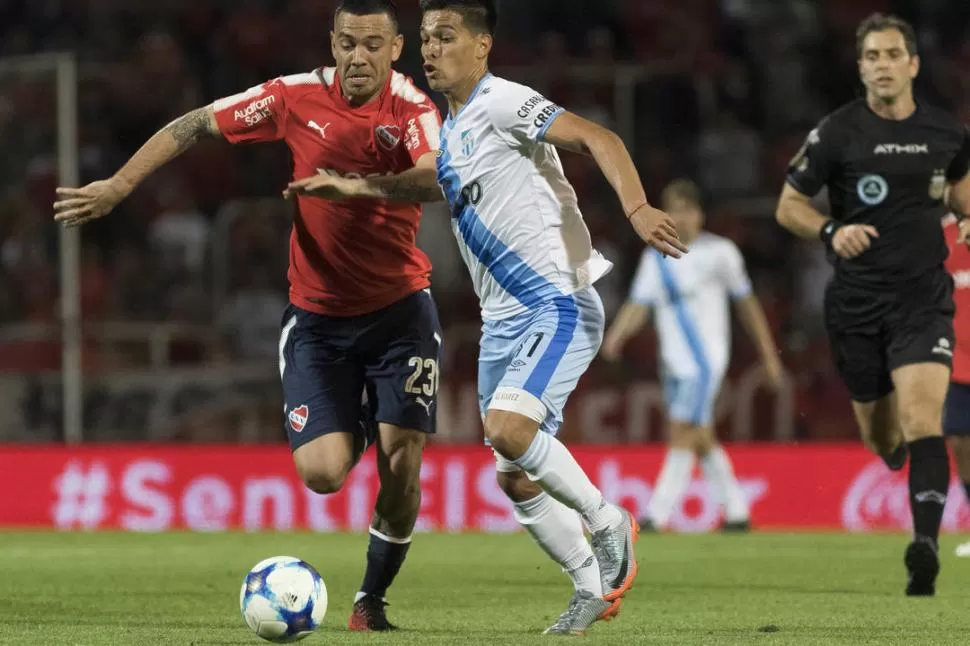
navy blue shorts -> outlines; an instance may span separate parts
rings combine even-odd
[[[970,436],[970,384],[951,383],[946,397],[944,411],[944,431],[947,436]]]
[[[285,406],[285,424],[292,451],[318,437],[334,432],[365,433],[361,422],[363,394],[376,421],[434,434],[442,335],[436,306],[429,290],[422,290],[376,312],[354,317],[332,317],[305,311],[290,304],[284,313],[280,343],[280,370]]]

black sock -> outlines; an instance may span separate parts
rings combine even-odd
[[[910,462],[909,483],[910,500],[913,519],[914,535],[930,537],[935,543],[938,539],[949,484],[950,470],[946,445],[943,436],[925,438],[909,443]]]
[[[395,543],[387,541],[371,532],[367,554],[367,565],[361,589],[362,593],[379,598],[384,598],[387,590],[400,570],[410,546],[410,540],[406,543]]]
[[[970,504],[970,480],[962,482],[965,489],[967,503]]]

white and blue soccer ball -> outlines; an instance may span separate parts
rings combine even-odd
[[[279,556],[261,561],[253,567],[244,580],[240,594],[240,610],[247,624],[258,636],[271,642],[282,643],[297,641],[314,632],[323,622],[328,607],[328,595],[325,583],[315,568],[297,557]]]

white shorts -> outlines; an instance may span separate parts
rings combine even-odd
[[[710,426],[714,420],[714,408],[724,375],[703,369],[699,374],[684,377],[667,374],[663,375],[663,387],[668,417],[671,421],[698,426]]]
[[[480,409],[483,419],[489,409],[503,410],[521,414],[535,420],[544,432],[555,434],[562,422],[564,405],[579,380],[597,354],[603,337],[605,318],[602,302],[594,288],[589,287],[572,295],[554,298],[529,311],[507,319],[485,321],[480,346],[478,381]]]

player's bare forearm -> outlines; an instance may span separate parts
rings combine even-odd
[[[212,106],[196,109],[176,119],[160,130],[147,141],[115,175],[112,181],[121,190],[128,194],[149,175],[190,148],[204,138],[221,135]]]
[[[628,300],[621,308],[614,322],[609,328],[606,334],[603,345],[603,354],[610,359],[617,359],[626,343],[645,326],[648,319],[649,307]]]
[[[756,346],[762,359],[777,356],[777,349],[763,310],[757,297],[752,293],[738,300],[735,306],[739,316],[746,331]]]
[[[591,156],[613,188],[621,202],[625,213],[629,214],[648,202],[636,167],[622,139],[612,131],[567,111],[557,118],[549,128],[544,137],[544,141],[570,151]]]
[[[970,218],[970,173],[967,176],[951,185],[948,192],[948,205],[953,212],[960,218]]]
[[[818,239],[822,228],[828,219],[812,206],[810,198],[786,183],[783,189],[776,212],[776,219],[779,224],[797,236],[809,239]]]
[[[437,182],[437,172],[435,168],[416,167],[395,175],[360,179],[360,186],[361,197],[411,203],[418,202],[433,202],[442,201],[444,197],[441,189]]]

